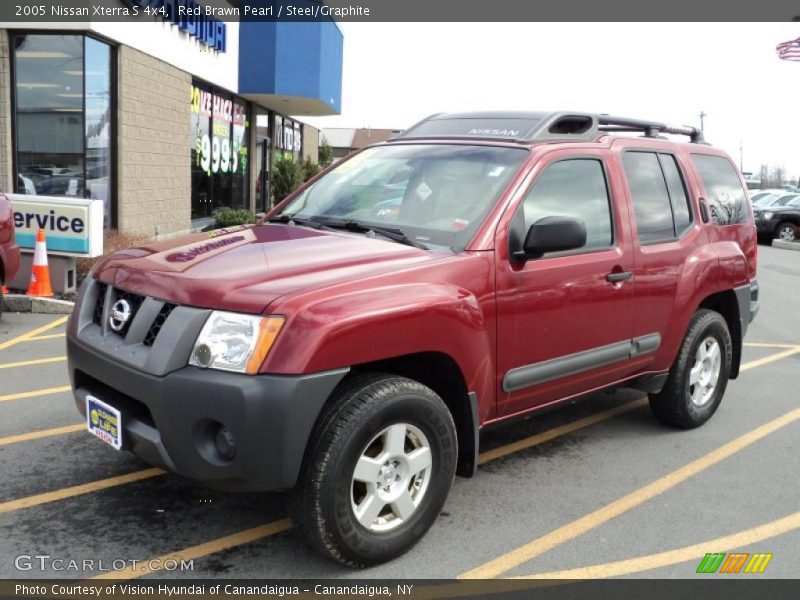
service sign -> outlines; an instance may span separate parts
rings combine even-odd
[[[103,251],[103,201],[99,200],[15,194],[7,194],[13,208],[16,242],[21,248],[34,249],[38,229],[45,229],[48,253],[92,257],[101,256]]]

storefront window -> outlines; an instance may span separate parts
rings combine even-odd
[[[112,97],[112,47],[92,38],[80,35],[36,35],[12,35],[14,54],[15,92],[14,104],[16,133],[16,191],[23,194],[86,197],[105,201],[106,226],[112,226],[114,216],[111,185],[112,163]]]
[[[249,206],[249,188],[248,184],[249,162],[248,150],[249,142],[249,127],[247,105],[237,100],[231,95],[201,83],[194,83],[191,94],[191,120],[192,206],[192,219],[211,217],[215,211],[222,207],[245,208]]]
[[[286,117],[275,115],[275,138],[276,159],[288,159],[296,161],[301,160],[302,152],[302,133],[301,124]]]

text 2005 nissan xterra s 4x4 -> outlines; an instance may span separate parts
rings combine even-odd
[[[428,118],[388,142],[369,147],[330,167],[281,203],[259,224],[120,251],[100,261],[84,284],[68,329],[69,366],[76,402],[91,431],[115,447],[130,450],[147,461],[220,490],[293,490],[292,519],[315,549],[343,563],[360,567],[394,558],[413,546],[438,517],[455,475],[475,473],[480,430],[490,425],[609,386],[631,386],[648,392],[653,413],[660,421],[682,428],[700,427],[717,410],[729,379],[738,376],[743,337],[757,310],[756,233],[743,182],[728,156],[704,143],[697,129],[601,115],[562,112],[440,114]],[[662,134],[688,135],[689,143],[671,141]]]

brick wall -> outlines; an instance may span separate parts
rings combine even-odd
[[[318,154],[320,142],[320,134],[319,130],[307,124],[303,124],[302,131],[303,131],[302,150],[302,158],[304,161],[307,157],[314,163],[318,163]]]
[[[11,125],[11,94],[9,41],[7,30],[0,29],[0,190],[9,192],[13,191]]]
[[[145,236],[178,234],[189,230],[191,210],[190,137],[190,105],[191,75],[150,56],[128,47],[119,47],[118,62],[118,225],[120,230],[138,236]]]

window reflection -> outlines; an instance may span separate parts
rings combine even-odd
[[[111,59],[109,46],[91,38],[85,38],[85,110],[86,132],[86,185],[87,197],[104,200],[106,226],[110,226],[110,197],[111,147],[110,143],[111,117],[111,100],[110,79]]]
[[[111,225],[112,208],[110,202],[111,148],[111,48],[102,42],[80,35],[14,35],[17,183],[17,191],[24,194],[101,198],[105,203],[106,227]]]

